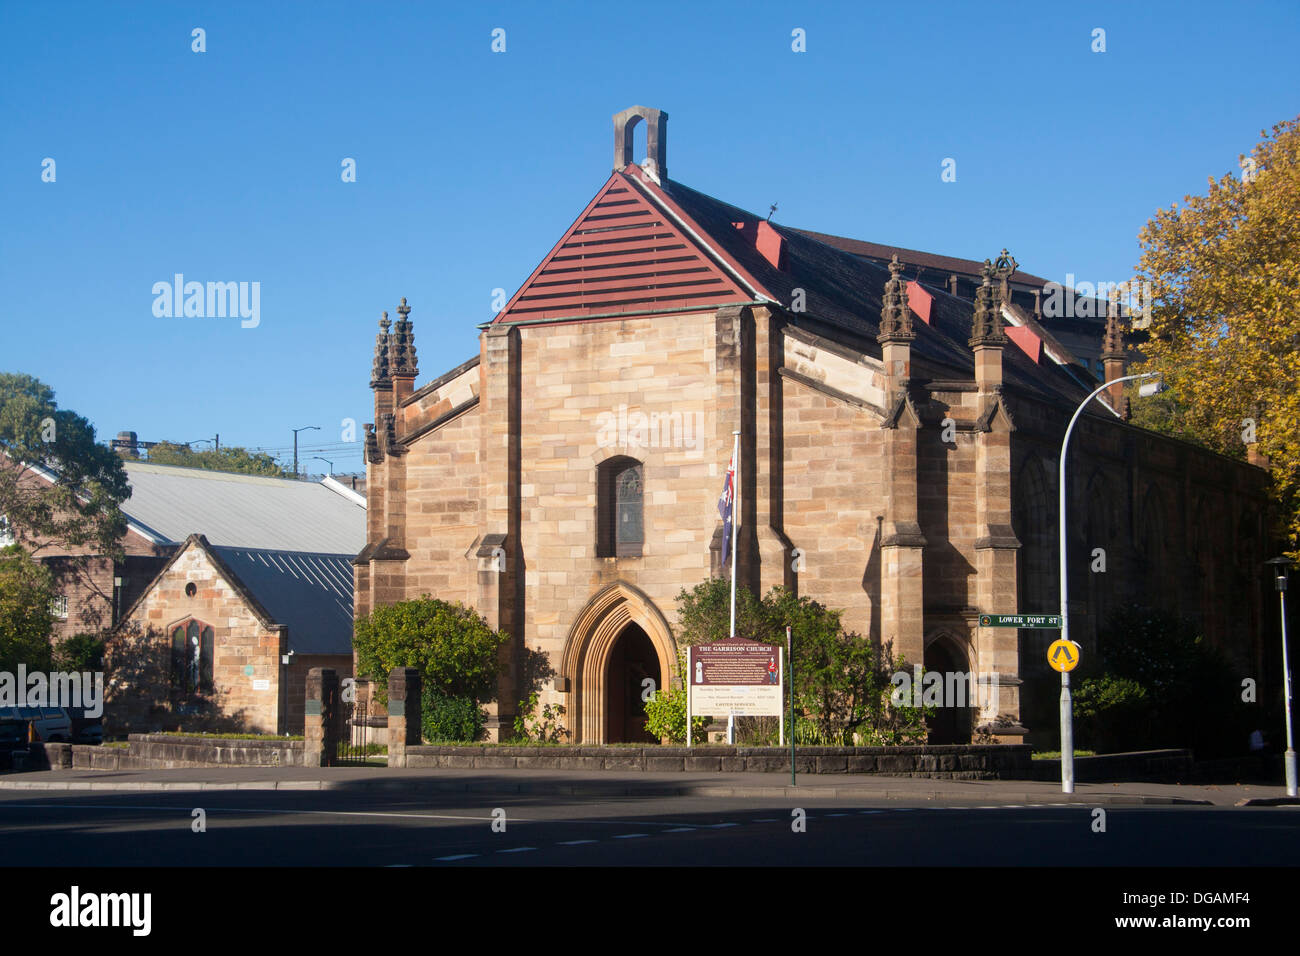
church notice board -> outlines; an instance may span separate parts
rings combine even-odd
[[[691,716],[783,716],[783,648],[742,638],[728,638],[712,644],[690,646],[688,651],[689,705]]]

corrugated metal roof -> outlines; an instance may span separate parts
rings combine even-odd
[[[181,543],[192,534],[203,534],[212,545],[332,554],[357,554],[366,543],[366,508],[319,482],[282,479],[129,461],[125,465],[132,493],[121,509],[131,519],[171,543]]]
[[[277,624],[289,626],[289,649],[299,654],[350,654],[352,650],[353,615],[353,591],[352,554],[327,554],[213,546],[211,550],[239,580]]]

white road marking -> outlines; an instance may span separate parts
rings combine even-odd
[[[640,833],[632,833],[616,835],[612,839],[627,839],[644,837],[648,834]]]
[[[467,854],[462,854],[446,856],[435,858],[435,861],[444,862],[454,861],[471,858],[478,856],[480,854],[472,853]]]
[[[536,850],[536,847],[526,846],[518,847],[498,850],[497,853],[516,853],[532,851]]]
[[[593,844],[599,841],[588,839],[564,841],[556,845],[563,846],[572,846],[588,844]]]

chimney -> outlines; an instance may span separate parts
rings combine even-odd
[[[120,431],[111,443],[111,447],[121,458],[132,460],[139,458],[138,452],[139,446],[137,433],[133,431]]]
[[[955,274],[950,274],[948,281],[949,293],[955,297],[958,296],[958,276]]]

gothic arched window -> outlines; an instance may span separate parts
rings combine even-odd
[[[643,466],[639,461],[625,457],[617,457],[603,463],[598,467],[597,482],[598,489],[597,552],[600,557],[641,557],[644,540],[643,479]]]
[[[176,626],[171,630],[172,689],[180,694],[212,693],[213,688],[213,670],[214,638],[213,627],[192,619]]]

